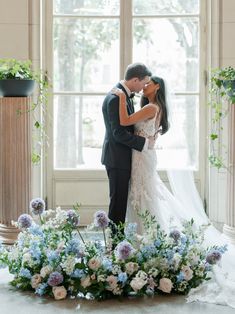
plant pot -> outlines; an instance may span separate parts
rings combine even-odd
[[[224,81],[223,82],[223,86],[226,92],[229,97],[235,97],[235,80],[226,80]]]
[[[9,79],[7,80],[0,80],[0,96],[7,97],[26,97],[31,96],[34,90],[35,86],[35,81],[33,80],[10,79]]]

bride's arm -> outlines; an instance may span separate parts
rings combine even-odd
[[[146,120],[155,116],[157,108],[155,105],[147,105],[142,108],[138,111],[130,115],[128,113],[126,105],[126,96],[124,92],[120,89],[113,89],[112,92],[118,96],[119,96],[119,114],[120,124],[123,126],[127,126],[136,124],[138,122]]]

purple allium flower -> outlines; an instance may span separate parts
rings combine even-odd
[[[48,279],[48,283],[47,281],[48,285],[49,285],[53,287],[54,286],[56,286],[62,283],[64,279],[62,274],[56,271],[52,273],[51,273]]]
[[[118,259],[123,260],[125,260],[129,258],[132,254],[134,250],[134,249],[130,243],[124,240],[125,241],[120,242],[117,246],[115,250],[115,255]]]
[[[36,198],[32,200],[31,200],[30,204],[30,208],[33,214],[37,215],[41,215],[45,209],[45,204],[44,200],[43,200],[40,198]]]
[[[101,228],[105,228],[107,227],[109,223],[109,219],[105,211],[100,210],[96,212],[94,216],[94,222],[95,226]]]
[[[75,210],[71,209],[67,211],[67,220],[72,226],[76,228],[77,227],[79,226],[80,220],[80,216]]]
[[[212,265],[217,263],[221,258],[222,257],[221,253],[217,250],[212,250],[214,251],[209,252],[206,258],[206,262]]]
[[[175,240],[176,241],[178,241],[180,239],[181,235],[180,231],[179,231],[175,229],[176,230],[172,230],[169,235],[169,236]]]
[[[18,220],[18,224],[20,229],[27,228],[31,227],[33,221],[31,216],[27,214],[23,214],[19,216]]]

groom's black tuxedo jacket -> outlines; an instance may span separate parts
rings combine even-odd
[[[142,151],[145,142],[145,138],[140,136],[134,135],[134,126],[121,126],[119,118],[119,97],[110,93],[108,93],[105,98],[103,104],[102,109],[103,115],[106,131],[102,150],[102,154],[101,161],[106,167],[110,168],[127,169],[131,169],[131,157],[132,153],[131,149]],[[126,91],[122,85],[119,82],[116,86],[124,91],[126,95],[127,103],[127,109],[129,114],[134,113],[134,108],[132,102],[128,96]]]

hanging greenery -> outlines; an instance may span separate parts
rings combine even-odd
[[[218,168],[226,168],[226,161],[223,157],[221,153],[221,148],[219,142],[220,135],[223,129],[222,121],[228,114],[229,110],[229,106],[235,104],[235,69],[230,66],[229,67],[214,69],[212,70],[210,84],[210,103],[212,115],[212,120],[210,138],[210,151],[209,160],[212,166]]]

